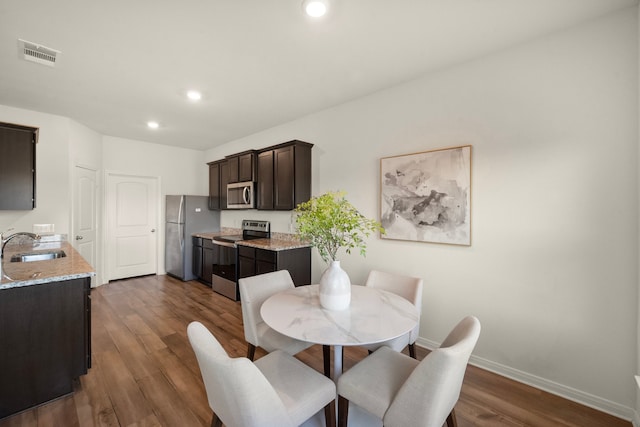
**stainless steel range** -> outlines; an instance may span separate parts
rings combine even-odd
[[[270,223],[267,221],[251,220],[242,220],[242,235],[226,235],[218,236],[213,238],[213,259],[212,290],[236,301],[239,301],[239,291],[237,281],[238,273],[236,241],[248,240],[266,238],[270,238]]]

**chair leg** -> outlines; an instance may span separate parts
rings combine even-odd
[[[222,423],[215,413],[214,412],[211,424],[211,427],[222,427]]]
[[[330,361],[331,357],[330,352],[330,346],[327,345],[323,345],[323,360],[324,374],[327,378],[331,378],[331,372]]]
[[[457,427],[457,422],[454,409],[452,409],[446,420],[447,427]]]
[[[416,356],[415,344],[412,343],[408,345],[409,349],[410,358],[411,356],[413,359],[417,359]]]
[[[248,345],[247,354],[247,358],[252,361],[254,360],[255,353],[256,347],[255,345],[249,343]]]
[[[349,406],[349,400],[339,395],[338,398],[338,427],[347,427],[348,414]]]
[[[335,399],[333,399],[330,403],[325,406],[324,410],[326,422],[326,427],[336,427],[336,422],[335,403]]]

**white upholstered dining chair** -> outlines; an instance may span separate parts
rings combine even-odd
[[[247,356],[250,360],[254,359],[256,347],[260,347],[269,352],[279,349],[293,355],[308,348],[314,344],[291,338],[279,333],[268,326],[264,321],[260,313],[261,306],[269,297],[278,292],[296,287],[287,269],[253,276],[239,279],[239,286],[245,338],[248,345]],[[324,374],[330,378],[330,347],[325,345],[323,351]]]
[[[335,405],[336,387],[332,381],[287,353],[277,350],[253,362],[244,357],[230,358],[221,345],[205,326],[198,322],[191,322],[187,329],[188,337],[196,355],[204,383],[209,404],[213,412],[211,427],[220,427],[223,422],[226,427],[265,427],[269,426],[288,427],[299,426],[324,408],[326,427],[335,427]]]
[[[339,378],[338,383],[339,406],[338,413],[340,427],[346,427],[350,401],[383,421],[384,427],[441,427],[446,422],[448,427],[456,427],[454,407],[459,397],[468,361],[479,337],[481,327],[477,317],[468,316],[456,325],[438,349],[433,350],[420,362],[399,352],[394,351],[387,347],[382,347],[358,363]]]
[[[267,325],[260,314],[260,309],[265,300],[274,294],[295,287],[292,278],[287,270],[281,270],[239,279],[239,284],[245,339],[248,345],[247,358],[253,361],[256,347],[260,347],[269,352],[276,350],[282,350],[289,354],[294,355],[314,344],[297,340],[278,333]]]
[[[401,352],[405,347],[409,346],[409,353],[412,358],[416,359],[415,348],[415,343],[419,335],[419,331],[423,288],[423,279],[375,270],[371,270],[366,281],[365,286],[380,289],[391,292],[404,298],[412,303],[417,308],[418,314],[418,320],[417,324],[409,333],[388,341],[370,345],[364,345],[371,353],[384,345],[396,351]]]

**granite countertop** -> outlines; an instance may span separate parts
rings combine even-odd
[[[268,250],[275,251],[288,250],[300,248],[310,247],[311,245],[305,242],[298,240],[286,240],[275,238],[268,239],[259,239],[238,241],[237,244],[239,246],[244,246]]]
[[[269,239],[262,239],[244,240],[236,242],[237,245],[245,246],[268,250],[275,251],[287,250],[308,247],[312,246],[311,245],[296,238],[296,236],[292,234],[282,233],[272,233],[272,237]],[[222,231],[216,232],[212,232],[194,233],[193,236],[208,239],[224,235],[237,235],[242,234],[241,229],[223,228]]]
[[[0,290],[12,288],[94,276],[96,272],[77,251],[66,241],[59,241],[39,242],[15,244],[11,241],[6,246],[0,266]],[[65,257],[49,260],[25,262],[10,262],[11,256],[18,253],[33,253],[60,249],[67,253]]]
[[[242,233],[238,233],[218,232],[198,232],[200,233],[195,233],[191,235],[194,237],[198,237],[211,240],[215,237],[225,235],[240,234]]]

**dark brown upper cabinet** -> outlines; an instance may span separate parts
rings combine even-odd
[[[252,150],[240,153],[225,157],[229,165],[229,183],[255,181],[256,177],[256,150]]]
[[[227,185],[229,182],[229,165],[228,161],[222,161],[220,164],[220,209],[225,210],[227,209]]]
[[[5,123],[0,123],[0,210],[31,210],[35,208],[36,200],[36,146],[38,134],[38,129],[24,126]]]
[[[230,175],[229,163],[227,159],[208,163],[209,167],[209,210],[223,210],[227,209],[227,184],[229,183]]]
[[[257,184],[258,190],[258,199],[257,208],[263,210],[293,210],[298,204],[309,200],[311,193],[311,151],[313,144],[296,140],[270,147],[259,151],[258,156]]]
[[[273,190],[274,186],[273,177],[274,172],[273,165],[273,149],[258,153],[257,170],[258,173],[257,178],[257,209],[273,209]]]
[[[311,151],[313,144],[297,140],[288,142],[258,150],[250,150],[228,156],[223,160],[209,162],[209,209],[216,210],[227,209],[227,184],[248,181],[256,182],[257,194],[257,209],[266,210],[293,210],[298,204],[309,200],[311,193]]]
[[[209,169],[209,210],[220,210],[220,165],[221,161],[216,161],[208,163]]]

